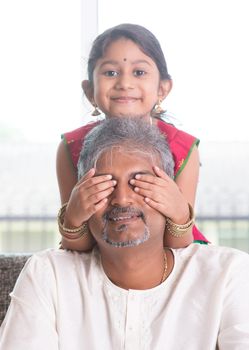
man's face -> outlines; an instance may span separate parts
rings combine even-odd
[[[114,247],[133,247],[145,242],[150,238],[152,240],[162,240],[165,224],[165,217],[157,211],[146,204],[143,197],[135,192],[129,181],[134,178],[136,174],[148,174],[155,176],[153,169],[153,165],[160,165],[155,158],[149,155],[145,155],[140,152],[127,152],[123,149],[119,147],[105,153],[100,157],[96,165],[96,176],[106,174],[111,174],[117,183],[113,192],[108,198],[106,206],[100,210],[89,219],[89,228],[100,247],[108,245]]]

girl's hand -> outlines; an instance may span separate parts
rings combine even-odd
[[[65,227],[70,228],[74,228],[79,227],[82,223],[87,221],[93,214],[105,205],[107,201],[107,197],[111,194],[117,181],[113,180],[111,175],[102,175],[94,177],[95,172],[95,168],[91,168],[85,175],[75,186],[72,191],[71,195],[69,199],[65,214],[64,221]]]
[[[182,193],[177,185],[164,171],[159,168],[155,166],[153,169],[156,176],[144,174],[137,174],[134,179],[130,180],[130,182],[134,187],[134,191],[144,197],[145,202],[151,207],[157,210],[166,217],[168,217],[174,222],[178,224],[185,224],[189,219],[189,209],[188,204]]]

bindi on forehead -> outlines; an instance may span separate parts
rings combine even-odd
[[[123,58],[123,61],[126,62],[127,60],[127,58]]]

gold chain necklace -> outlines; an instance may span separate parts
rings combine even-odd
[[[164,251],[164,269],[163,274],[161,279],[160,284],[163,283],[166,279],[167,273],[167,269],[168,265],[167,264],[167,258],[166,251]]]

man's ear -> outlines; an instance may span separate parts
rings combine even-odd
[[[171,79],[166,79],[168,80],[161,80],[159,86],[158,97],[162,100],[164,100],[170,92],[172,88],[173,83]]]
[[[93,103],[93,99],[94,101],[93,94],[93,87],[89,80],[83,80],[81,85],[84,92],[87,98],[92,105]]]

